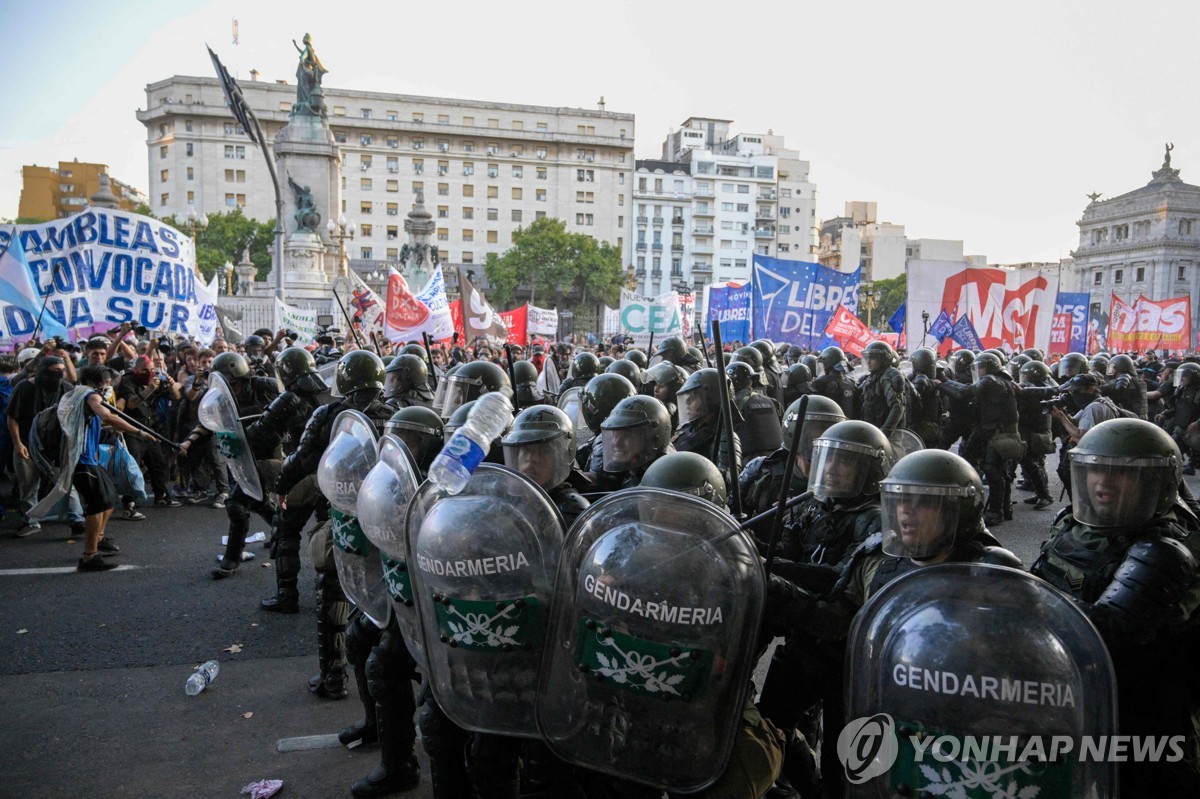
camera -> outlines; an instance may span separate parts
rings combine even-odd
[[[1070,407],[1072,402],[1071,398],[1069,394],[1063,394],[1048,400],[1040,401],[1039,405],[1048,410],[1055,407],[1066,409]]]

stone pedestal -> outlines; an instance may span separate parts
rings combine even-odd
[[[277,135],[274,142],[274,152],[284,205],[283,217],[284,237],[284,300],[290,303],[306,300],[329,300],[332,281],[340,272],[337,248],[326,236],[325,227],[328,220],[336,217],[341,206],[340,150],[326,121],[314,116],[294,116]],[[320,220],[309,230],[298,230],[295,195],[288,178],[310,191]],[[274,286],[274,272],[267,283]]]

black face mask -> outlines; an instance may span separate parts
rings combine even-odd
[[[362,389],[351,393],[345,399],[346,403],[351,407],[357,410],[364,410],[374,402],[380,396],[382,392],[376,389]]]
[[[49,390],[56,388],[61,384],[64,378],[64,374],[57,371],[49,371],[40,373],[37,378],[39,387]]]

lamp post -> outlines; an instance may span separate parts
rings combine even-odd
[[[929,323],[930,315],[928,311],[922,311],[923,335],[922,334],[921,346],[924,346],[929,330],[930,325]]]
[[[233,295],[233,283],[234,265],[228,260],[224,263],[223,272],[225,277],[226,289],[225,291],[226,295]]]
[[[197,214],[194,206],[189,205],[188,211],[184,218],[183,225],[189,236],[193,245],[193,253],[195,256],[196,244],[196,235],[205,231],[209,224],[209,219],[204,213]],[[197,274],[199,274],[198,262],[196,268]]]
[[[339,250],[339,263],[343,277],[348,275],[348,264],[345,254],[345,240],[354,240],[358,225],[352,220],[347,220],[344,214],[339,214],[337,220],[330,219],[327,224],[327,233],[338,242]]]
[[[873,283],[866,283],[864,298],[863,304],[867,312],[867,327],[872,329],[872,317],[873,311],[876,305],[875,293],[873,287]]]

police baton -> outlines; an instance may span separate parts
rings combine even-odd
[[[807,394],[800,398],[797,408],[796,417],[790,442],[789,455],[785,468],[782,487],[774,510],[775,514],[773,518],[766,557],[765,568],[766,576],[770,576],[776,550],[781,534],[784,518],[785,500],[794,473],[795,465],[799,450],[802,430],[809,400]]]
[[[739,525],[739,530],[747,530],[760,522],[768,519],[777,513],[777,508],[773,507],[746,520]],[[789,509],[811,498],[813,494],[810,490],[801,494],[796,495],[786,500],[784,504],[784,509]]]
[[[511,345],[507,342],[502,345],[506,355],[507,371],[512,385],[513,395],[513,405],[516,410],[521,410],[517,396],[516,391],[517,384],[515,374]]]
[[[171,447],[176,450],[180,449],[180,445],[174,442],[140,422],[126,414],[114,406],[101,399],[102,406],[119,418],[138,429],[139,431],[148,433],[161,442]]]
[[[360,349],[366,349],[360,336],[338,293],[336,288],[332,288],[331,292],[333,296],[344,316],[357,344]]]
[[[729,452],[730,464],[730,495],[732,500],[731,509],[735,517],[741,515],[742,511],[741,492],[735,460],[737,451],[735,440],[731,398],[723,368],[718,375],[718,385],[721,404],[721,413],[725,428],[724,433]],[[718,322],[714,320],[712,324],[712,336],[715,348],[718,353],[722,351],[722,341]]]
[[[698,328],[698,332],[700,340],[702,353],[707,367],[711,368],[713,367],[713,363],[708,353],[708,348],[703,328]],[[724,368],[723,360],[719,369],[723,372]]]
[[[422,341],[424,348],[426,357],[426,361],[429,371],[429,377],[432,382],[432,388],[436,391],[438,384],[438,376],[432,360],[431,351],[431,346],[432,336],[426,332],[422,332]]]

